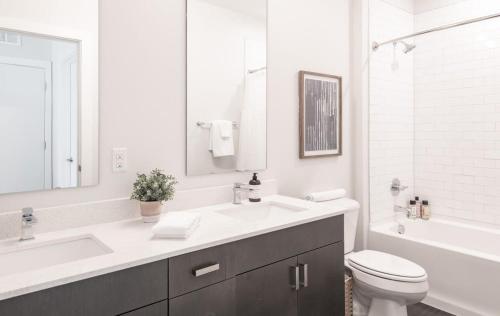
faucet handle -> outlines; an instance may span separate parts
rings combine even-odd
[[[33,216],[33,213],[34,211],[32,207],[27,207],[22,209],[22,216],[25,217]]]
[[[400,192],[405,190],[409,187],[408,186],[402,185],[400,180],[398,178],[394,178],[392,181],[390,189],[393,196],[395,196],[399,195]]]
[[[34,211],[33,208],[29,207],[27,207],[22,209],[22,220],[28,223],[36,223],[38,222],[37,218],[33,215]]]

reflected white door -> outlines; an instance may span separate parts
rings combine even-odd
[[[50,63],[37,61],[0,57],[0,193],[40,190],[51,188],[51,128],[50,115],[51,109],[50,92]]]

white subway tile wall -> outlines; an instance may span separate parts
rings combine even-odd
[[[413,126],[413,102],[414,94],[413,71],[413,58],[411,54],[404,54],[401,46],[386,45],[371,54],[370,65],[370,196],[371,222],[382,220],[393,217],[393,207],[395,203],[404,205],[408,196],[413,190],[413,141],[414,137]],[[413,14],[382,0],[370,0],[370,41],[382,41],[413,32],[414,27]],[[395,177],[399,178],[403,184],[411,187],[397,199],[393,197],[390,191],[391,180]]]
[[[493,224],[500,224],[500,18],[418,37],[415,42],[418,48],[414,51],[415,113],[415,191],[430,201],[434,214],[461,219]],[[415,15],[415,28],[419,30],[462,20],[500,12],[500,0],[471,0],[461,2],[431,11]]]
[[[430,201],[433,214],[459,219],[500,225],[500,18],[462,27],[421,36],[414,39],[417,48],[407,55],[403,54],[401,48],[386,45],[372,54],[370,62],[370,185],[371,221],[375,222],[393,217],[392,208],[395,203],[404,204],[410,195],[416,194]],[[476,0],[452,1],[447,5],[413,15],[381,0],[370,0],[370,41],[382,41],[419,30],[486,15],[500,12],[500,0]],[[399,177],[404,184],[411,188],[396,201],[390,194],[389,185],[393,177]]]

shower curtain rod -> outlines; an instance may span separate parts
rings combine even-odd
[[[375,42],[372,43],[372,50],[377,50],[381,46],[392,43],[409,38],[426,34],[438,31],[445,30],[456,27],[465,25],[482,21],[495,18],[500,17],[500,13],[496,13],[498,14],[494,14],[477,18],[467,20],[438,27],[433,28],[408,35],[392,39],[381,43]]]

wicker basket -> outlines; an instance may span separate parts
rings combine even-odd
[[[352,277],[347,274],[345,274],[345,316],[352,316],[353,314],[353,297],[352,293],[353,281]]]

